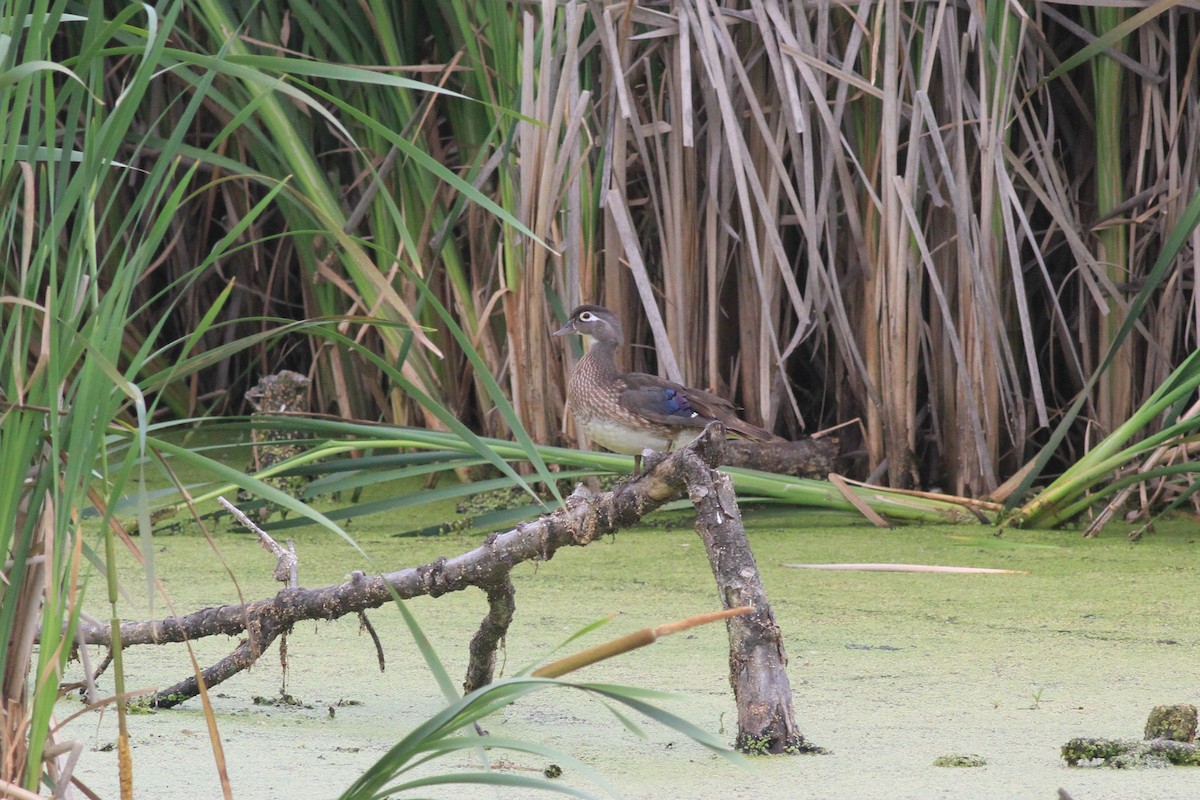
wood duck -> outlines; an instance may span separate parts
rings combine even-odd
[[[615,351],[623,342],[622,325],[613,312],[601,306],[581,305],[573,311],[566,326],[555,332],[556,336],[574,333],[593,336],[595,344],[580,361],[569,380],[568,403],[578,424],[593,441],[614,452],[633,455],[635,459],[635,473],[639,471],[642,450],[670,451],[686,445],[699,436],[705,426],[714,421],[720,421],[728,432],[756,441],[774,440],[779,438],[738,418],[730,402],[709,392],[686,387],[650,374],[620,372],[614,360]]]

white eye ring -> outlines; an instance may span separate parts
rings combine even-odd
[[[591,311],[586,311],[580,314],[579,320],[584,322],[588,322],[592,321],[596,319],[595,315]]]

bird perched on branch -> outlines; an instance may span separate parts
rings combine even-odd
[[[593,337],[596,343],[580,361],[569,380],[568,403],[578,424],[592,440],[610,450],[635,456],[635,472],[640,471],[642,450],[670,451],[689,444],[713,421],[719,421],[728,432],[755,441],[779,440],[776,436],[739,418],[731,402],[709,392],[684,386],[650,374],[620,372],[614,358],[615,351],[623,342],[622,326],[615,314],[605,307],[582,304],[573,311],[566,326],[555,332],[556,336],[574,333]]]

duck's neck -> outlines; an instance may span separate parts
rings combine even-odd
[[[606,379],[614,377],[620,374],[615,361],[615,353],[620,342],[596,339],[593,344],[583,358],[600,379]]]

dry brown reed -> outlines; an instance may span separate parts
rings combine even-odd
[[[1097,4],[902,2],[549,2],[516,3],[413,3],[392,20],[349,7],[344,26],[364,24],[374,37],[357,61],[378,68],[422,64],[421,78],[491,103],[361,87],[346,95],[506,208],[546,244],[538,244],[444,185],[368,126],[344,120],[353,148],[324,124],[292,120],[345,209],[346,232],[364,246],[355,276],[335,257],[305,267],[305,238],[264,239],[227,270],[244,282],[236,308],[244,315],[380,314],[391,303],[429,326],[436,347],[344,323],[400,360],[410,380],[482,433],[504,435],[510,424],[477,372],[484,366],[536,441],[574,440],[563,409],[565,377],[574,359],[547,336],[576,302],[600,302],[620,313],[635,346],[626,363],[737,398],[750,418],[793,437],[846,419],[862,419],[862,473],[897,487],[938,485],[955,494],[988,495],[1026,463],[1101,362],[1161,246],[1200,185],[1200,11],[1194,3],[1161,3],[1127,36],[1064,72],[1058,66],[1134,15]],[[1196,243],[1194,236],[1090,403],[1063,457],[1070,460],[1127,417],[1197,342]],[[384,400],[378,373],[346,363],[352,356],[300,344],[225,368],[181,404],[238,383],[238,375],[288,366],[317,371],[326,403],[347,413],[437,423],[409,399]],[[245,33],[251,52],[301,51],[334,62],[350,60],[353,49],[317,41],[312,25],[262,25]],[[413,283],[420,278],[459,322],[481,361],[472,364]],[[202,231],[252,201],[244,179],[225,190]],[[234,139],[229,153],[266,170],[263,148]],[[280,217],[273,232],[295,231],[300,219]],[[394,198],[398,217],[379,198]]]

